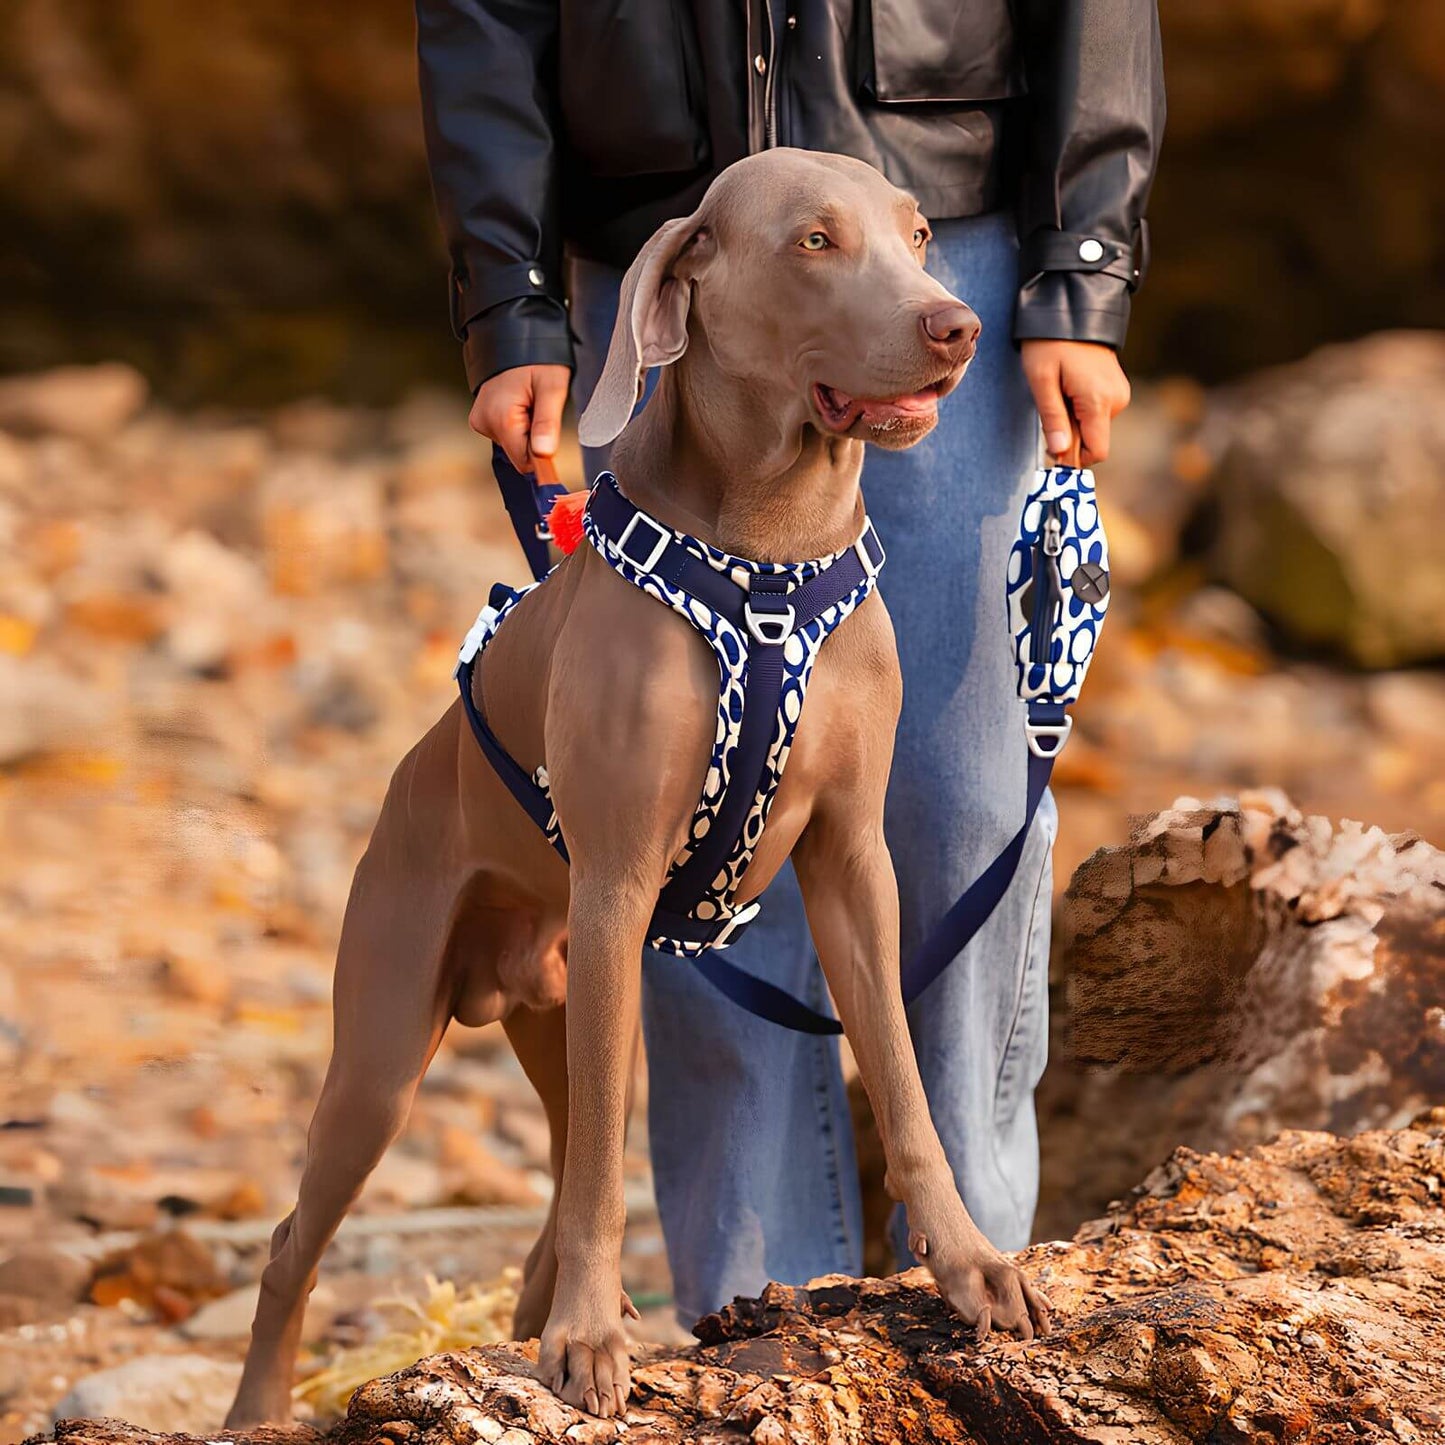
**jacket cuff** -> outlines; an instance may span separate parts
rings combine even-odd
[[[486,380],[503,371],[524,366],[555,364],[575,370],[574,345],[565,308],[558,302],[546,297],[524,296],[501,303],[466,321],[463,337],[463,357],[469,389],[474,393]]]
[[[1105,274],[1081,272],[1048,272],[1036,275],[1019,290],[1012,335],[1016,342],[1032,339],[1052,339],[1099,343],[1116,348],[1123,346],[1130,317],[1131,299],[1128,287],[1121,279]]]

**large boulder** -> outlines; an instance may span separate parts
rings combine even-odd
[[[1260,1142],[1285,1128],[1326,1129],[1344,1134],[1400,1124],[1445,1094],[1445,855],[1417,837],[1303,815],[1278,793],[1262,792],[1207,805],[1188,799],[1138,821],[1127,843],[1098,851],[1077,870],[1061,905],[1056,936],[1055,1032],[1050,1065],[1039,1094],[1044,1178],[1040,1224],[1045,1231],[1069,1227],[1113,1197],[1174,1144],[1222,1150]]]
[[[1310,1445],[1368,1439],[1424,1442],[1445,1430],[1445,1367],[1437,1349],[1445,1323],[1445,1214],[1439,1193],[1445,1166],[1445,1110],[1409,1128],[1343,1140],[1324,1134],[1288,1134],[1268,1146],[1226,1157],[1177,1150],[1122,1204],[1067,1243],[1039,1244],[1020,1256],[1023,1267],[1050,1295],[1058,1322],[1052,1337],[1027,1344],[994,1335],[980,1347],[945,1307],[922,1269],[881,1281],[828,1277],[803,1288],[772,1287],[701,1321],[690,1349],[639,1348],[632,1400],[624,1422],[595,1420],[563,1404],[535,1377],[536,1342],[442,1354],[361,1387],[327,1439],[337,1445],[453,1445],[462,1440],[504,1445],[596,1445],[617,1440],[769,1445],[1003,1445],[1166,1445],[1276,1441]],[[183,1437],[150,1435],[113,1421],[59,1420],[56,1445],[178,1445]],[[232,1445],[274,1445],[276,1432],[226,1432]]]
[[[1300,644],[1336,650],[1367,667],[1388,667],[1445,657],[1445,568],[1441,523],[1445,515],[1445,333],[1387,333],[1319,351],[1301,363],[1256,376],[1232,394],[1210,426],[1221,455],[1215,485],[1218,527],[1212,558],[1217,574]]]

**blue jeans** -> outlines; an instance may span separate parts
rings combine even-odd
[[[868,507],[889,556],[879,583],[897,633],[905,696],[887,804],[886,830],[899,881],[904,956],[1016,832],[1025,806],[1025,742],[1005,619],[1004,570],[1025,488],[1039,459],[1039,424],[1009,331],[1018,271],[1013,226],[1004,215],[934,223],[928,269],[977,312],[984,324],[979,353],[929,438],[907,452],[868,451],[862,479]],[[680,1317],[686,1324],[740,1294],[755,1295],[769,1279],[796,1284],[829,1272],[860,1273],[863,1235],[856,1163],[837,1040],[792,1033],[752,1017],[721,997],[684,961],[650,952],[644,959],[643,1021],[650,1074],[649,1131],[656,1192]],[[1039,1179],[1033,1092],[1047,1058],[1047,957],[1055,809],[1046,797],[1010,893],[968,948],[910,1010],[910,1027],[935,1124],[969,1211],[994,1245],[1010,1251],[1028,1244]],[[760,916],[728,956],[818,1007],[827,999],[795,879],[789,868],[766,891]],[[570,319],[580,342],[575,395],[583,405],[600,373],[615,316],[620,272],[590,263],[573,262]],[[894,1245],[907,1261],[903,1221],[895,1217]],[[591,476],[607,464],[604,452],[586,455]]]

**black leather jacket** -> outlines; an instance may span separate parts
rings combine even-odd
[[[498,371],[525,364],[573,362],[561,282],[563,248],[624,267],[660,222],[692,210],[716,172],[747,152],[779,144],[848,153],[877,165],[934,219],[972,215],[1012,204],[1019,218],[1022,259],[1014,338],[1061,338],[1121,344],[1146,254],[1143,214],[1163,128],[1164,101],[1156,0],[416,0],[421,91],[432,179],[452,266],[451,312],[473,389]]]

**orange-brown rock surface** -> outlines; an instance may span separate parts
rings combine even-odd
[[[1039,1101],[1045,1146],[1043,1227],[1070,1227],[1080,1207],[1100,1207],[1176,1143],[1221,1150],[1262,1142],[1284,1129],[1327,1129],[1341,1134],[1401,1125],[1445,1090],[1445,855],[1416,835],[1305,815],[1275,789],[1206,804],[1189,798],[1135,821],[1129,841],[1097,850],[1075,873],[1057,911],[1053,1049]]]
[[[1318,1133],[1288,1133],[1266,1146],[1224,1157],[1178,1150],[1106,1218],[1083,1227],[1073,1242],[1034,1246],[1025,1257],[1030,1272],[1051,1294],[1060,1323],[1051,1339],[1027,1344],[995,1337],[979,1347],[954,1323],[921,1270],[879,1281],[832,1277],[798,1289],[775,1286],[700,1322],[697,1346],[677,1351],[641,1349],[627,1426],[592,1420],[560,1403],[532,1376],[533,1346],[494,1347],[435,1357],[364,1387],[328,1438],[336,1445],[586,1442],[830,1442],[975,1442],[979,1445],[1178,1445],[1183,1442],[1431,1441],[1445,1432],[1445,1364],[1437,1350],[1445,1325],[1445,1110],[1434,1110],[1407,1129],[1342,1139]],[[71,1421],[57,1426],[60,1445],[159,1445],[176,1441],[101,1422]],[[227,1435],[237,1445],[273,1445],[276,1436]]]

